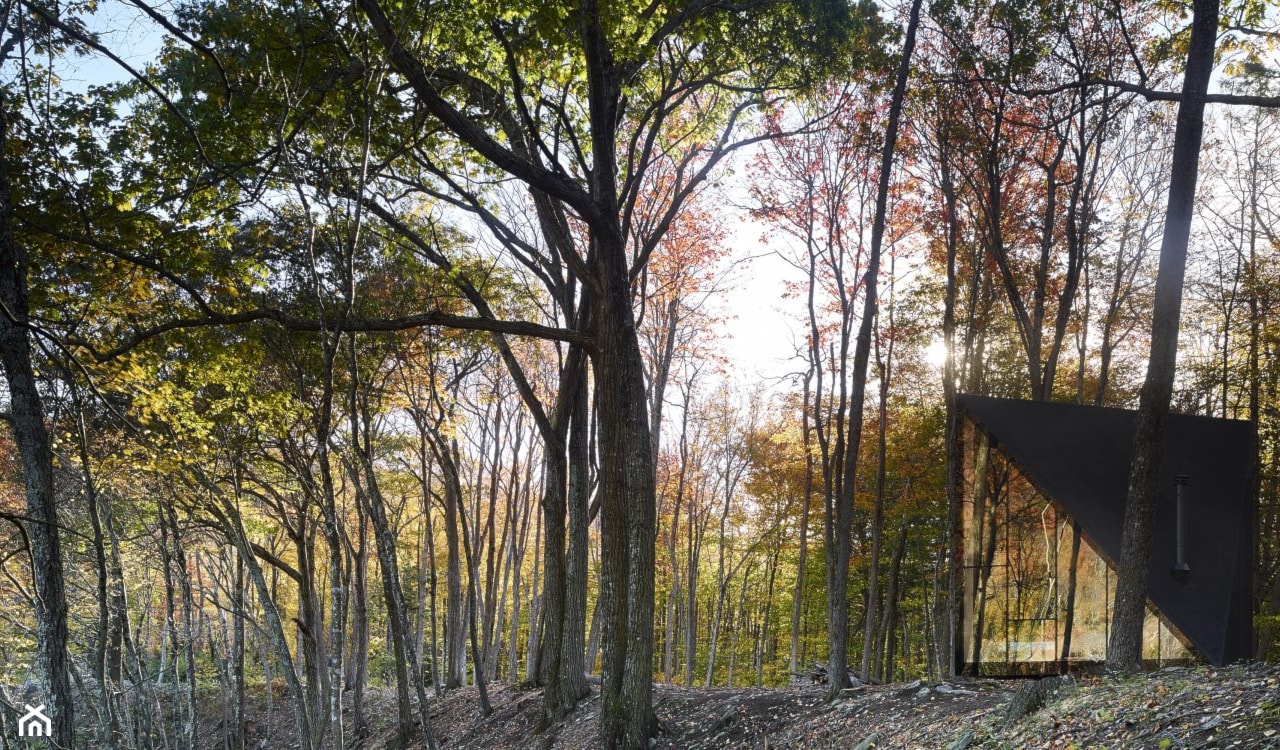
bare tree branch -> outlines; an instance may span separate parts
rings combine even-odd
[[[117,346],[104,352],[98,350],[87,341],[76,339],[68,342],[88,351],[99,362],[108,361],[128,352],[150,339],[171,331],[210,327],[243,325],[263,321],[276,323],[286,330],[301,332],[315,332],[332,329],[339,324],[345,332],[391,332],[433,326],[482,331],[563,341],[591,348],[591,338],[583,333],[524,321],[510,321],[462,316],[438,311],[432,311],[400,318],[336,319],[313,319],[294,317],[278,309],[263,308],[236,313],[206,315],[202,317],[177,319],[156,325],[138,332]]]

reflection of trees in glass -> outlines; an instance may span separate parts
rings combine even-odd
[[[1105,661],[1114,595],[1114,572],[1085,534],[1079,532],[1070,517],[1036,489],[1008,458],[976,430],[972,430],[965,457],[966,481],[963,518],[966,656],[970,673],[1018,665]],[[1144,659],[1155,661],[1185,660],[1191,655],[1178,635],[1153,612],[1149,612],[1144,629]]]
[[[984,434],[969,427],[974,439],[965,441],[971,455],[966,457],[965,465],[968,476],[965,485],[971,489],[965,500],[964,538],[966,589],[973,594],[966,598],[965,608],[966,639],[970,645],[968,653],[974,664],[982,660],[981,647],[985,639],[984,620],[986,611],[987,589],[996,547],[996,501],[999,497],[999,492],[991,492],[990,460],[993,452]]]

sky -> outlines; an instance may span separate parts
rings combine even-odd
[[[99,35],[102,44],[134,69],[140,70],[155,59],[165,38],[155,23],[135,7],[112,0],[99,3],[97,10],[86,19],[89,30]],[[86,86],[124,81],[129,74],[115,62],[95,54],[91,56],[69,56],[59,63],[62,86],[74,90],[83,90]]]
[[[748,382],[765,381],[771,387],[776,380],[804,370],[804,365],[794,357],[805,345],[803,322],[797,317],[798,301],[785,299],[786,281],[800,280],[798,271],[779,257],[774,249],[759,242],[766,228],[746,216],[735,216],[730,241],[734,258],[750,258],[734,271],[718,302],[727,319],[723,325],[726,338],[723,354],[730,362],[730,374],[739,380]]]

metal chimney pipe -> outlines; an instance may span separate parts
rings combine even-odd
[[[1175,565],[1173,569],[1175,573],[1189,573],[1191,569],[1187,561],[1186,547],[1187,525],[1186,506],[1186,492],[1184,488],[1190,484],[1190,475],[1181,474],[1174,477],[1176,504],[1176,552]]]

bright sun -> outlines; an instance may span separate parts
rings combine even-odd
[[[947,356],[947,348],[945,342],[939,339],[934,341],[925,349],[924,356],[926,362],[934,368],[941,369],[945,364]]]

